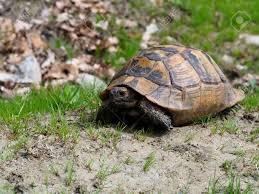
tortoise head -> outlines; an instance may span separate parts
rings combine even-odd
[[[139,99],[139,97],[138,93],[131,89],[127,87],[123,86],[116,86],[111,89],[109,95],[109,102],[116,107],[119,108],[123,109],[124,108],[132,108],[136,106]]]

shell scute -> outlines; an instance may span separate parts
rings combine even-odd
[[[217,84],[220,83],[216,80],[214,78],[208,71],[207,68],[205,68],[203,64],[199,59],[199,55],[198,53],[193,51],[189,49],[184,50],[181,54],[186,61],[191,65],[198,75],[200,77],[201,81],[207,84]]]

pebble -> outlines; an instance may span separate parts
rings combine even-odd
[[[99,78],[93,75],[85,73],[81,74],[79,74],[75,81],[79,84],[84,87],[92,87],[92,86],[96,89],[103,89],[107,86],[105,82]]]
[[[23,82],[36,84],[40,84],[42,79],[41,70],[40,65],[35,57],[36,56],[31,55],[27,57],[18,65],[18,66],[20,70],[20,75],[17,75],[20,77],[19,82]]]
[[[222,59],[223,60],[225,64],[229,65],[234,63],[234,58],[230,56],[225,54]]]
[[[245,43],[254,45],[259,46],[259,35],[245,34],[241,34],[239,37],[239,38],[244,40],[245,42]]]

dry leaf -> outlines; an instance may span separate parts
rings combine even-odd
[[[68,64],[63,63],[59,64],[56,64],[53,66],[52,67],[44,77],[45,79],[50,80],[55,79],[59,79],[74,80],[77,75],[78,75],[79,71],[77,66],[72,64]]]
[[[39,33],[37,32],[32,32],[34,33],[30,33],[28,36],[31,40],[32,46],[36,49],[43,49],[47,48],[47,45],[46,44],[42,39]]]

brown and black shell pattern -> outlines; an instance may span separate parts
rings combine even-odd
[[[105,91],[101,93],[101,99],[104,100],[107,98],[108,94],[112,87],[122,85],[127,86],[144,96],[150,101],[162,107],[172,114],[173,121],[175,125],[180,125],[188,122],[199,116],[216,113],[224,109],[232,106],[243,99],[244,95],[243,91],[234,89],[229,83],[226,77],[210,56],[204,52],[200,50],[177,45],[171,45],[169,46],[159,46],[143,50],[135,57],[120,71],[116,74]]]

